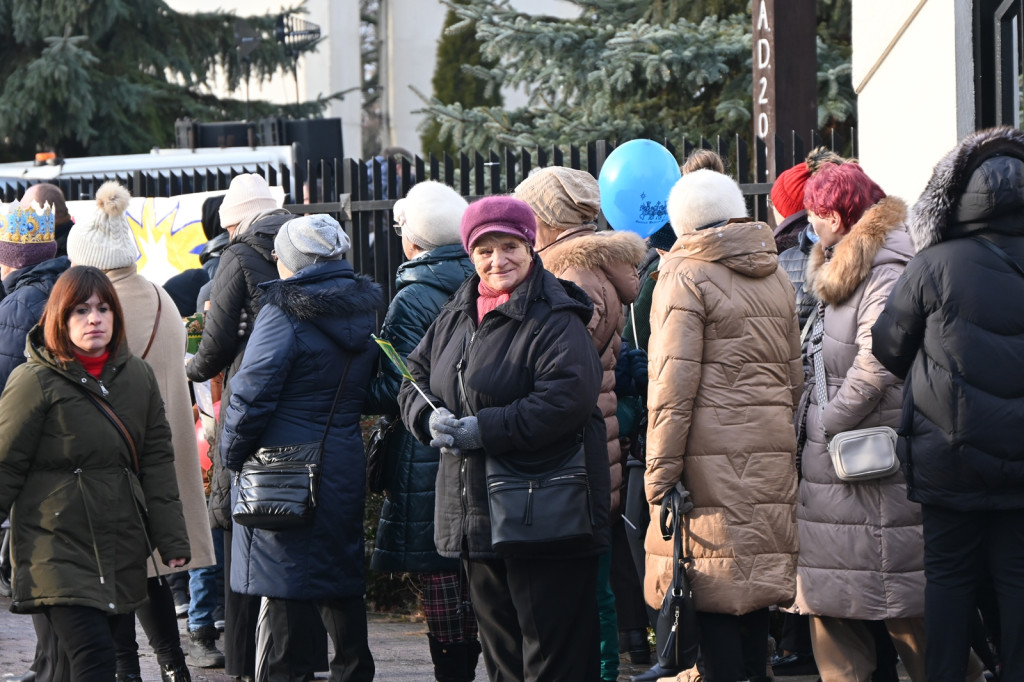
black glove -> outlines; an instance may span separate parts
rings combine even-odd
[[[648,361],[646,352],[640,349],[633,348],[629,342],[624,340],[620,349],[615,371],[616,377],[615,393],[620,396],[629,396],[640,395],[646,388],[648,381]]]

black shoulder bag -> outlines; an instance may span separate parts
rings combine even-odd
[[[240,525],[265,530],[284,530],[311,524],[318,502],[317,495],[322,467],[322,456],[337,404],[346,381],[351,361],[350,355],[333,401],[323,436],[319,441],[272,447],[261,447],[244,463],[241,471],[235,474],[237,496],[232,509],[232,519]]]
[[[660,525],[663,539],[673,541],[673,577],[658,614],[655,631],[658,662],[663,668],[677,670],[689,670],[696,662],[699,643],[696,609],[687,573],[687,569],[692,562],[692,557],[682,551],[684,538],[683,525],[687,526],[686,534],[688,538],[688,518],[679,510],[679,493],[673,488],[664,497],[661,504]]]
[[[584,441],[585,428],[577,442],[553,461],[528,469],[516,462],[483,452],[491,532],[491,549],[501,554],[568,553],[585,549],[593,541],[594,523]],[[457,371],[463,403],[468,406],[463,364],[460,360]]]

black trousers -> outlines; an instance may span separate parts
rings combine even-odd
[[[58,656],[53,679],[68,679],[77,682],[111,682],[117,672],[113,631],[122,626],[123,621],[131,618],[128,614],[109,616],[96,608],[77,606],[54,606],[46,608],[43,612],[52,633],[60,644],[62,656]],[[67,670],[62,669],[66,664]]]
[[[644,488],[644,468],[640,466],[626,467],[627,484],[625,490],[625,506],[623,516],[624,530],[630,551],[633,559],[642,593],[645,574],[645,552],[644,545],[646,533],[650,522],[650,513]],[[644,602],[649,624],[654,629],[657,619],[657,610],[652,608]]]
[[[708,682],[737,682],[741,680],[760,680],[766,678],[767,653],[767,640],[769,628],[769,610],[765,608],[740,616],[716,613],[698,612],[700,648],[704,666],[703,675]]]
[[[374,679],[375,666],[368,644],[368,632],[364,597],[360,596],[342,599],[307,601],[267,598],[266,616],[271,632],[272,645],[267,653],[268,682],[304,682],[310,678],[312,672],[311,659],[316,657],[317,633],[322,640],[324,628],[333,642],[335,653],[329,665],[332,682],[369,682]],[[309,618],[311,604],[319,613],[323,628],[314,627]]]
[[[231,553],[232,531],[224,531],[225,611],[225,629],[223,635],[223,651],[225,658],[225,674],[234,677],[255,676],[256,645],[256,631],[260,597],[239,594],[230,589]]]
[[[925,596],[927,644],[925,662],[929,682],[959,681],[965,678],[972,631],[978,615],[977,585],[980,580],[990,581],[998,598],[999,612],[1000,651],[1003,669],[1000,678],[1003,682],[1024,680],[1024,509],[963,512],[933,505],[922,505],[923,526],[925,545],[925,573],[927,582]]]
[[[118,673],[140,673],[136,635],[136,616],[143,627],[144,631],[160,665],[179,664],[184,662],[184,654],[181,648],[180,639],[172,592],[166,580],[158,578],[148,578],[147,583],[148,601],[134,613],[120,619],[114,632]]]
[[[510,558],[490,560],[468,560],[466,566],[489,682],[594,682],[600,678],[599,628],[596,595],[598,557],[568,558]]]
[[[618,622],[618,631],[623,632],[633,630],[646,630],[649,620],[640,581],[632,555],[623,519],[619,517],[612,525],[612,551],[610,580],[615,599],[615,606]]]

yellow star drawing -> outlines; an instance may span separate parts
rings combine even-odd
[[[195,218],[182,225],[175,225],[179,215],[180,203],[177,198],[147,198],[142,205],[141,221],[129,212],[126,217],[135,237],[137,247],[141,255],[137,263],[139,272],[151,281],[161,283],[184,270],[200,267],[200,262],[192,250],[206,241],[201,222]],[[184,222],[187,218],[182,216]]]

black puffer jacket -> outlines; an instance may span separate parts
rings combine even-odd
[[[940,162],[912,214],[909,227],[919,253],[907,267],[872,330],[873,353],[895,376],[906,377],[904,415],[912,409],[912,426],[904,431],[903,465],[911,500],[961,510],[1024,509],[1024,354],[1024,278],[975,236],[995,242],[1015,261],[1024,265],[1024,133],[1006,127],[971,134]]]
[[[794,286],[796,298],[796,308],[801,329],[802,329],[816,306],[816,302],[812,294],[805,289],[806,269],[808,257],[814,244],[810,237],[809,233],[813,230],[807,221],[806,212],[802,211],[803,215],[804,228],[799,231],[798,244],[784,251],[779,254],[779,264],[786,272]]]
[[[403,425],[397,425],[388,440],[386,456],[391,474],[386,482],[387,494],[382,508],[370,568],[383,572],[407,571],[422,572],[457,570],[457,561],[438,556],[433,539],[433,523],[436,481],[440,452],[416,440]],[[408,356],[420,341],[449,298],[475,270],[460,243],[438,247],[399,266],[396,278],[396,294],[388,309],[380,336],[391,343],[403,358]],[[403,380],[396,367],[381,353],[378,373],[371,385],[371,397],[365,409],[368,414],[383,414],[398,419],[398,394]]]
[[[280,226],[295,216],[279,208],[258,218],[224,250],[212,283],[210,306],[206,313],[203,333],[197,353],[185,367],[189,379],[197,382],[206,381],[223,371],[225,375],[215,452],[211,453],[213,468],[209,505],[211,522],[214,528],[231,529],[230,504],[230,474],[223,466],[219,451],[220,433],[224,412],[230,398],[230,379],[239,367],[258,312],[259,284],[279,277],[272,258],[273,242]],[[248,316],[247,332],[243,335],[237,334],[243,309]]]
[[[437,481],[434,541],[441,556],[458,558],[466,538],[469,558],[493,558],[483,457],[496,456],[527,465],[558,457],[570,448],[583,430],[595,525],[594,554],[608,547],[609,469],[607,463],[604,420],[596,406],[603,372],[586,324],[592,313],[592,303],[576,285],[554,278],[535,255],[532,274],[512,292],[511,299],[486,315],[478,328],[476,321],[479,277],[475,275],[460,288],[410,356],[408,364],[414,377],[435,405],[448,407],[457,417],[476,414],[485,452],[471,451],[460,456],[442,456]],[[429,442],[428,418],[431,408],[408,381],[398,394],[403,419],[421,442]],[[463,399],[457,367],[461,367],[467,394]]]

